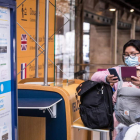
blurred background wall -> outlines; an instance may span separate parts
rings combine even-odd
[[[77,59],[76,62],[76,70],[86,70],[87,72],[84,76],[85,80],[90,79],[93,73],[97,71],[99,69],[106,69],[110,67],[118,65],[123,64],[122,57],[122,53],[123,45],[128,41],[131,39],[140,39],[140,16],[139,2],[136,0],[132,1],[128,0],[120,0],[116,1],[110,0],[81,0],[77,6],[79,11],[78,11],[76,16],[79,21],[84,21],[78,23],[78,28],[77,26],[76,30],[78,33],[78,29],[80,35],[77,35],[76,39],[81,43],[76,43],[76,48],[80,48],[79,49],[76,53],[77,57],[80,52],[81,54],[81,58]],[[79,29],[81,25],[81,27],[83,27],[80,31]],[[83,17],[80,16],[83,15]]]

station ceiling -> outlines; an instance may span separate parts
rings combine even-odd
[[[139,13],[140,15],[140,0],[111,0],[111,1],[124,7],[128,9],[134,9],[135,11],[135,13]]]
[[[138,8],[140,11],[140,0],[122,0],[125,1],[127,3],[128,3],[136,8]]]

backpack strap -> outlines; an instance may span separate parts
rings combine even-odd
[[[109,129],[109,134],[110,140],[112,140],[112,131],[113,130]]]
[[[112,132],[114,129],[114,124],[113,111],[113,107],[112,98],[113,92],[111,88],[112,87],[107,86],[107,88],[106,88],[108,92],[107,93],[109,103],[109,107],[110,113],[109,115],[111,115],[111,119],[110,122],[111,126],[109,126],[109,132],[110,140],[112,140]],[[110,91],[111,91],[111,92],[110,93]],[[111,95],[111,93],[112,93],[112,94]]]
[[[118,83],[118,88],[116,89],[121,89],[123,84],[122,76],[121,71],[121,67],[125,65],[120,65],[119,68],[119,73],[120,81]]]

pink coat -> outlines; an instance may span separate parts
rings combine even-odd
[[[93,74],[91,78],[92,81],[103,82],[107,83],[106,82],[106,76],[111,74],[109,72],[108,70],[105,71],[99,71]],[[115,90],[115,92],[113,96],[113,103],[117,102],[116,101],[117,95],[117,91],[118,83],[115,83],[113,87]],[[123,87],[137,87],[134,85],[130,82],[123,82]],[[115,127],[116,128],[119,123],[116,119],[115,114],[113,114],[114,118],[114,129]],[[115,128],[114,130],[113,135],[113,140],[115,140],[117,134]],[[119,75],[119,66],[115,67],[114,67]]]

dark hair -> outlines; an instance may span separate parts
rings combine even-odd
[[[128,41],[124,46],[123,49],[123,54],[124,54],[127,47],[132,46],[138,51],[140,52],[140,40],[132,40]],[[124,61],[124,57],[122,55],[123,63]]]
[[[123,53],[125,53],[126,48],[130,46],[133,46],[136,50],[140,52],[140,40],[132,40],[128,41],[124,46],[123,49]]]

